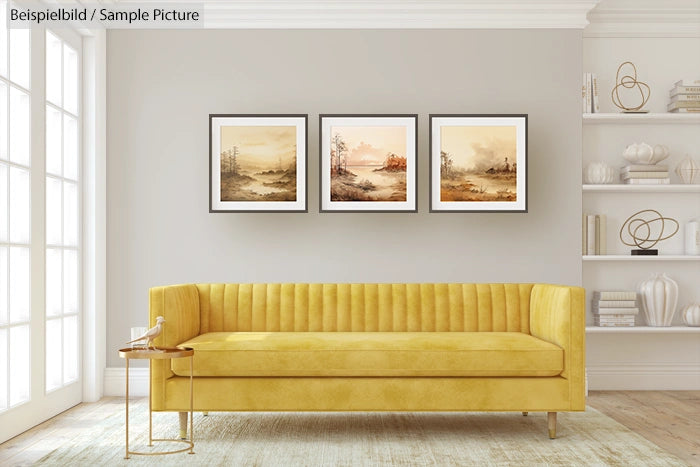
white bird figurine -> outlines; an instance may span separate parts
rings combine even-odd
[[[144,334],[140,337],[126,343],[128,344],[144,340],[146,340],[146,348],[151,348],[155,349],[155,345],[153,345],[153,340],[159,336],[162,332],[162,325],[165,321],[161,315],[156,318],[156,325],[150,329]]]

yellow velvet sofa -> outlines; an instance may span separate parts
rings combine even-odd
[[[557,411],[584,411],[584,290],[576,287],[541,284],[289,284],[193,284],[158,287],[150,289],[150,321],[152,326],[157,316],[165,317],[164,331],[154,343],[161,346],[185,346],[194,348],[194,406],[196,411],[485,411],[548,412],[549,436],[555,438]],[[189,359],[152,361],[152,410],[180,412],[181,432],[186,426],[189,403]]]

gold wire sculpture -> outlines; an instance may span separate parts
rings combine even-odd
[[[646,209],[638,212],[630,216],[623,224],[619,233],[622,243],[628,246],[636,246],[641,249],[649,249],[655,246],[658,242],[669,239],[677,233],[679,229],[679,224],[674,218],[664,217],[658,211],[651,209]],[[665,236],[666,226],[667,221],[669,223],[675,223],[675,230],[671,233]],[[627,242],[622,234],[626,231],[634,243]],[[652,213],[658,216],[647,220],[643,215],[647,213]],[[658,229],[652,229],[653,223],[659,223]],[[652,237],[652,230],[658,230],[658,234]],[[640,229],[645,229],[645,231],[640,232]]]
[[[640,112],[642,108],[648,101],[651,93],[650,88],[646,83],[637,80],[637,71],[636,67],[632,62],[626,61],[619,66],[616,75],[616,84],[612,90],[611,97],[614,105],[626,112]],[[636,106],[629,106],[624,104],[621,99],[619,93],[619,89],[621,86],[627,89],[637,88],[641,98],[641,103]],[[621,77],[620,76],[622,69],[627,65],[632,67],[632,74],[626,74]],[[646,96],[645,92],[643,88],[646,88]]]

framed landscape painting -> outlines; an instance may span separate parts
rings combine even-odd
[[[416,157],[417,135],[417,115],[320,115],[319,129],[320,141],[320,212],[417,212],[417,180]]]
[[[527,115],[430,115],[430,212],[527,212]]]
[[[307,212],[307,115],[233,115],[211,114],[209,118],[210,136],[210,212]]]

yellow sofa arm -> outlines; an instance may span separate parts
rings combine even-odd
[[[153,341],[156,346],[174,347],[200,334],[200,316],[199,295],[197,287],[191,284],[183,285],[156,287],[149,289],[149,318],[150,326],[155,326],[156,316],[163,316],[165,321],[161,335]],[[152,406],[155,411],[164,409],[166,400],[165,387],[166,380],[174,375],[171,369],[169,360],[152,360],[151,385]]]
[[[542,284],[535,284],[531,292],[530,315],[530,329],[531,335],[555,344],[561,347],[564,351],[564,369],[560,375],[570,381],[570,398],[573,410],[583,410],[585,406],[585,292],[583,288],[577,287]]]

